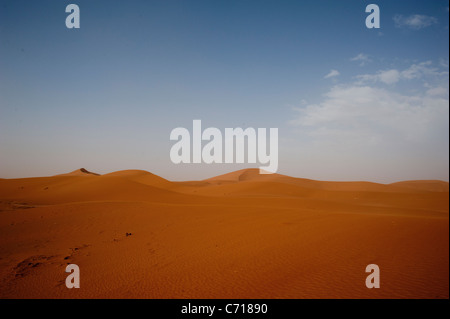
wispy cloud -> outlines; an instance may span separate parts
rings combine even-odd
[[[449,94],[449,88],[447,87],[442,86],[439,86],[435,87],[431,87],[426,91],[427,95],[434,96],[448,96]]]
[[[387,70],[381,70],[373,74],[366,74],[355,76],[358,80],[357,84],[364,84],[370,82],[381,82],[389,85],[394,84],[402,80],[409,80],[418,79],[422,78],[426,76],[435,76],[448,75],[448,72],[444,71],[440,71],[436,68],[432,66],[432,61],[426,61],[420,63],[411,65],[410,67],[404,70],[391,69]]]
[[[402,176],[410,176],[411,172],[445,180],[448,173],[448,148],[449,110],[448,69],[445,69],[445,60],[440,63],[427,62],[413,64],[404,69],[388,69],[369,74],[357,76],[359,81],[332,86],[324,96],[315,103],[310,103],[294,108],[295,114],[290,123],[294,128],[296,138],[302,145],[301,154],[318,164],[310,164],[309,169],[321,172],[325,167],[332,167],[331,172],[338,170],[363,176],[389,171],[398,178]],[[404,87],[391,85],[401,81],[407,81],[417,79],[413,90],[402,91]],[[347,165],[351,162],[351,168]]]
[[[400,80],[401,74],[398,70],[394,69],[389,69],[391,70],[385,70],[379,71],[375,74],[370,74],[358,75],[357,77],[359,81],[358,84],[363,84],[367,82],[378,82],[376,81],[382,82],[386,84],[392,84],[396,83]]]
[[[415,14],[415,15],[406,16],[400,15],[395,15],[393,19],[395,23],[396,27],[402,28],[404,27],[416,30],[422,29],[438,23],[438,19],[434,17],[431,16]]]
[[[365,158],[370,165],[376,165],[376,157],[380,154],[390,154],[395,151],[397,158],[402,158],[411,165],[410,169],[419,170],[423,169],[424,162],[435,163],[445,172],[445,168],[448,164],[445,155],[448,151],[448,135],[449,100],[448,95],[443,95],[444,89],[439,90],[438,95],[428,94],[406,95],[387,90],[369,86],[351,86],[335,86],[327,93],[321,102],[303,107],[296,108],[297,116],[291,123],[295,126],[304,142],[303,153],[325,157],[335,158],[340,154],[351,154],[351,158]],[[417,150],[427,150],[426,154],[417,154]],[[436,159],[442,160],[437,164]],[[373,154],[373,158],[367,156]]]
[[[330,89],[321,102],[303,107],[296,108],[296,118],[291,121],[297,131],[297,138],[302,141],[302,153],[336,169],[346,170],[354,174],[370,174],[371,171],[384,172],[388,170],[395,174],[408,176],[412,171],[428,176],[432,175],[436,178],[444,179],[448,170],[448,136],[449,98],[445,88],[430,89],[429,94],[419,93],[415,95],[400,94],[388,89],[366,86],[348,85],[350,86],[336,86]],[[354,164],[350,170],[348,166],[350,161]],[[324,159],[334,159],[331,161],[324,161]]]
[[[367,54],[361,53],[358,54],[358,55],[350,59],[350,61],[355,61],[360,62],[360,66],[363,66],[368,63],[372,62],[372,61]]]
[[[328,74],[324,76],[325,79],[335,77],[340,75],[339,71],[332,69]]]
[[[299,115],[293,123],[310,128],[309,135],[322,136],[329,130],[350,133],[352,130],[356,137],[361,134],[374,137],[381,137],[386,134],[399,133],[405,138],[417,139],[422,138],[432,131],[435,126],[448,123],[448,98],[425,95],[410,96],[397,93],[386,89],[367,86],[346,85],[348,86],[335,86],[326,94],[323,102],[296,109]],[[328,136],[333,139],[332,135]]]

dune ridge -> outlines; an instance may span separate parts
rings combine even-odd
[[[91,175],[98,176],[101,174],[94,173],[89,171],[84,168],[80,168],[80,169],[75,170],[69,173],[61,174],[55,176],[86,176]]]
[[[280,174],[260,175],[257,169],[245,169],[198,181],[174,182],[143,170],[126,170],[100,175],[83,168],[69,173],[46,177],[0,180],[0,298],[449,298],[449,184],[441,181],[406,181],[389,184],[362,182],[326,182],[292,177]],[[82,289],[70,290],[65,287],[65,266],[69,263],[79,264],[82,274]],[[371,263],[379,264],[382,274],[382,289],[365,288],[365,266]]]

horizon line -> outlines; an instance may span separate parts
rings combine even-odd
[[[22,179],[39,178],[43,178],[61,176],[65,176],[69,177],[71,173],[72,174],[79,173],[84,174],[87,176],[103,176],[111,174],[120,172],[133,171],[139,171],[151,174],[157,176],[166,180],[170,182],[180,182],[203,181],[214,178],[234,173],[247,171],[251,171],[255,170],[260,171],[260,169],[255,167],[239,169],[237,170],[229,171],[226,173],[221,174],[202,179],[192,179],[179,181],[175,181],[167,179],[159,175],[143,169],[126,169],[114,171],[102,174],[93,172],[86,169],[87,168],[82,167],[69,172],[52,175],[41,176],[19,177],[6,178],[0,177],[0,179],[7,180]],[[321,182],[348,183],[356,183],[360,182],[376,184],[383,185],[389,185],[404,182],[440,182],[450,184],[449,181],[437,179],[416,179],[402,180],[386,183],[363,180],[340,181],[334,180],[325,180],[299,177],[283,174],[278,173],[274,173],[264,174],[258,173],[258,175],[263,176],[283,176],[291,178],[298,179]]]

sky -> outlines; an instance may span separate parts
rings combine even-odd
[[[93,1],[78,0],[12,1],[0,0],[0,179],[52,175],[68,172],[82,167],[101,174],[124,169],[143,169],[171,180],[203,179],[256,164],[173,164],[169,155],[173,142],[168,138],[175,127],[184,127],[191,131],[193,120],[200,119],[204,128],[279,128],[279,158],[278,173],[317,180],[363,180],[386,183],[403,180],[430,179],[449,180],[449,1],[310,0],[300,1],[267,0]],[[367,29],[365,7],[373,2],[380,7],[381,29]],[[80,7],[80,29],[67,29],[65,8],[72,2]]]

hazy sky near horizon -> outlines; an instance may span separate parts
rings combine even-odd
[[[201,118],[203,127],[279,128],[279,174],[322,180],[363,180],[386,182],[414,179],[449,179],[449,2],[442,0],[427,1],[357,0],[276,1],[256,0],[113,1],[59,0],[46,1],[0,0],[0,178],[42,176],[63,173],[82,167],[98,173],[127,169],[143,169],[172,180],[200,179],[254,165],[194,164],[172,164],[168,153],[174,142],[169,140],[170,131],[177,127],[185,127],[192,132],[192,120]],[[381,29],[367,29],[365,7],[371,3],[379,4],[381,12]],[[71,3],[79,5],[81,12],[81,29],[67,29],[65,7]]]

